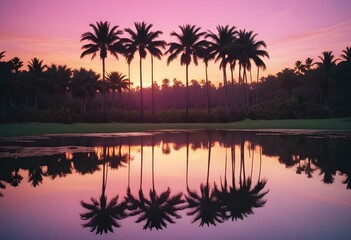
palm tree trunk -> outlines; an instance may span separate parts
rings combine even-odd
[[[241,74],[241,68],[242,66],[239,62],[239,83],[240,99],[240,105],[242,109],[243,101],[243,95],[242,91],[244,90],[242,90],[243,86],[243,80]]]
[[[105,89],[102,89],[103,101],[103,112],[105,115],[106,111],[106,105],[105,107],[106,102]],[[105,82],[105,58],[102,58],[102,70],[103,82]]]
[[[205,68],[206,80],[206,94],[207,104],[208,118],[210,121],[211,117],[210,103],[209,92],[209,88],[208,75],[208,71],[207,64],[205,64]]]
[[[225,65],[221,68],[223,68],[223,79],[225,94],[225,107],[226,115],[228,118],[229,113],[228,112],[228,100],[227,85],[226,67]]]
[[[155,113],[154,104],[154,89],[153,74],[153,57],[151,53],[151,82],[152,98],[152,115],[156,114]]]
[[[257,89],[258,91],[259,80],[259,72],[260,68],[258,66],[257,71]],[[258,100],[258,92],[257,90],[256,93],[256,103],[257,105],[259,101]]]
[[[188,83],[188,66],[190,65],[186,64],[186,120],[190,119],[189,118],[189,100],[188,102],[189,98]]]
[[[143,167],[143,137],[141,137],[141,167],[140,172],[141,170],[140,175],[140,191],[142,188],[142,183]]]
[[[232,169],[232,187],[235,188],[235,145],[233,146],[232,144],[231,149],[231,153]]]
[[[128,104],[127,109],[129,109],[130,99],[130,94],[131,96],[130,90],[131,86],[130,73],[130,64],[128,61],[128,78],[129,84],[128,95],[128,99],[127,100]]]
[[[188,174],[189,166],[189,136],[187,132],[186,134],[186,182],[187,190],[189,190]]]
[[[132,138],[128,137],[129,142],[128,147],[128,159],[129,157],[128,162],[128,189],[130,189],[130,165],[131,159],[130,155],[131,149],[131,139]]]
[[[154,174],[154,136],[152,136],[152,183],[153,191],[155,191],[155,187]]]
[[[210,167],[211,151],[211,135],[209,135],[208,138],[209,138],[208,143],[208,161],[207,176],[206,185],[208,188],[209,184],[209,177]]]
[[[142,79],[142,59],[140,55],[140,63],[139,61],[140,69],[140,95],[141,93],[140,102],[140,112],[141,120],[145,119],[144,118],[143,105],[143,94]]]

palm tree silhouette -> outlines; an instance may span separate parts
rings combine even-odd
[[[5,189],[6,187],[0,180],[0,189]],[[0,197],[3,197],[4,196],[0,191]]]
[[[14,187],[18,187],[21,182],[23,179],[23,178],[19,173],[19,169],[17,166],[13,173],[11,173],[10,179],[8,181],[9,184]]]
[[[209,86],[210,84],[208,78],[208,65],[209,61],[214,59],[215,55],[211,48],[210,47],[210,42],[206,41],[204,47],[201,51],[200,53],[200,57],[202,58],[205,65],[205,74],[206,80],[205,78],[206,84],[206,99],[207,109],[208,119],[211,120],[211,110],[209,92]]]
[[[99,200],[91,198],[91,203],[87,203],[81,200],[81,206],[88,211],[84,213],[80,213],[80,219],[88,222],[82,224],[83,228],[90,228],[90,232],[94,232],[97,234],[108,233],[108,231],[113,232],[113,227],[118,228],[121,226],[117,221],[123,219],[128,216],[125,212],[126,208],[126,204],[123,200],[121,203],[118,203],[118,195],[107,202],[107,198],[105,194],[106,187],[107,183],[108,171],[108,165],[106,168],[106,162],[107,161],[103,160],[103,171],[102,192]]]
[[[124,53],[124,48],[120,39],[118,35],[122,34],[122,30],[118,30],[118,26],[114,26],[110,29],[110,23],[107,21],[104,22],[100,21],[95,24],[88,25],[93,28],[93,32],[86,32],[81,35],[81,41],[88,41],[89,43],[82,46],[83,51],[80,57],[83,58],[84,56],[92,54],[92,59],[94,59],[98,51],[102,62],[102,73],[103,81],[105,81],[105,61],[108,52],[117,59],[118,59],[117,53]],[[105,113],[105,95],[104,93],[106,89],[103,89],[103,110]]]
[[[49,67],[48,67],[46,72],[45,73],[45,83],[47,92],[52,96],[53,100],[53,109],[57,108],[56,107],[56,97],[65,93],[69,83],[71,79],[72,70],[65,65],[60,65],[58,66],[54,64],[53,64]]]
[[[47,175],[40,166],[34,166],[30,168],[29,169],[28,182],[31,183],[32,186],[35,187],[39,186],[41,183],[42,185],[43,177],[47,176]]]
[[[89,152],[87,153],[84,152],[80,153],[73,153],[72,161],[74,168],[78,173],[83,175],[88,174],[92,174],[97,171],[100,170],[99,165],[99,161],[98,157],[95,152]]]
[[[267,51],[262,49],[263,48],[267,48],[267,46],[265,42],[261,40],[259,41],[255,41],[254,39],[253,43],[253,47],[251,53],[251,57],[257,68],[257,84],[259,80],[259,77],[260,69],[265,70],[266,68],[266,66],[264,62],[261,58],[266,57],[269,59],[270,57]],[[256,33],[253,37],[253,40],[257,35]]]
[[[222,184],[220,189],[217,189],[218,198],[221,200],[223,210],[226,214],[225,218],[231,218],[233,222],[233,220],[243,219],[249,215],[253,213],[253,208],[263,207],[267,201],[262,199],[269,191],[261,192],[264,188],[267,182],[266,180],[260,180],[261,170],[261,165],[259,175],[256,185],[252,187],[252,175],[246,178],[244,154],[244,144],[242,141],[240,145],[241,158],[240,167],[239,185],[237,188],[235,181],[235,146],[231,146],[232,172],[232,185],[227,187],[225,179],[224,184]]]
[[[136,31],[134,31],[130,28],[126,28],[125,31],[130,34],[130,39],[127,38],[123,39],[127,53],[126,56],[128,64],[134,57],[134,55],[137,51],[139,54],[140,80],[140,91],[141,95],[140,102],[140,113],[142,120],[144,116],[143,107],[143,96],[142,75],[142,61],[146,56],[148,50],[151,54],[152,70],[152,90],[153,88],[153,56],[154,56],[160,59],[162,55],[160,48],[164,48],[165,43],[164,41],[156,40],[162,33],[161,31],[151,32],[152,24],[148,24],[144,22],[136,22],[134,23]]]
[[[325,109],[327,109],[327,101],[329,89],[329,82],[331,78],[333,68],[336,66],[336,61],[340,59],[335,59],[333,54],[332,51],[324,51],[323,53],[322,51],[322,56],[318,56],[321,61],[322,62],[317,62],[318,66],[324,70],[324,77],[321,78],[320,82],[320,86],[321,94],[322,96]]]
[[[21,58],[15,57],[11,59],[10,62],[10,66],[11,70],[13,70],[15,74],[19,73],[19,69],[23,66],[23,62],[19,59]]]
[[[295,66],[294,69],[296,73],[301,75],[302,74],[304,73],[305,69],[305,65],[299,60],[295,62]]]
[[[37,108],[37,97],[40,86],[44,70],[48,67],[45,65],[43,65],[43,60],[39,60],[38,58],[33,58],[28,64],[29,73],[31,77],[33,85],[34,85],[33,91],[34,99],[34,106],[36,110]]]
[[[7,51],[4,51],[0,52],[0,60],[5,56],[5,52]]]
[[[115,91],[118,91],[119,93],[119,104],[121,108],[121,97],[122,91],[131,89],[130,88],[130,80],[126,78],[127,77],[123,74],[119,72],[114,71],[108,74],[106,79],[109,83],[109,87],[112,91],[112,104],[114,107],[114,95]]]
[[[148,38],[149,38],[149,42],[147,46],[146,47],[149,52],[150,52],[151,58],[151,80],[152,100],[152,112],[153,116],[155,112],[154,99],[154,88],[153,67],[153,57],[155,57],[160,60],[163,55],[162,50],[161,52],[160,48],[165,49],[166,42],[162,40],[156,40],[162,33],[161,31],[157,31],[151,33]]]
[[[350,64],[351,62],[351,47],[346,47],[346,49],[342,51],[343,53],[341,56],[342,60],[343,60],[348,63]]]
[[[181,54],[180,63],[186,66],[186,118],[189,119],[189,92],[188,69],[189,65],[193,59],[195,65],[199,64],[197,60],[206,45],[206,41],[200,38],[205,35],[205,32],[200,32],[201,28],[194,25],[187,24],[183,26],[179,26],[181,33],[179,34],[173,31],[170,35],[176,37],[177,42],[172,42],[168,44],[169,48],[165,53],[170,55],[167,60],[168,65]]]
[[[147,229],[152,230],[154,227],[157,231],[167,227],[167,223],[175,223],[174,218],[178,219],[182,217],[176,213],[184,208],[179,204],[185,203],[182,199],[182,192],[171,197],[171,191],[169,187],[159,195],[157,193],[155,188],[154,173],[154,135],[152,138],[152,188],[149,193],[149,199],[145,197],[142,188],[142,173],[141,178],[139,193],[139,199],[135,198],[131,193],[129,187],[127,193],[128,209],[131,211],[130,216],[135,216],[140,215],[136,221],[138,223],[146,221],[142,229]]]
[[[305,65],[305,70],[308,71],[311,69],[314,64],[313,61],[313,59],[308,57],[309,58],[306,58],[305,63],[304,67]]]
[[[188,204],[187,207],[192,210],[186,214],[189,216],[195,215],[195,216],[192,222],[193,223],[200,220],[199,226],[203,227],[205,223],[208,227],[211,223],[211,225],[215,225],[223,222],[224,213],[221,209],[221,205],[216,193],[215,189],[210,190],[209,181],[210,166],[211,156],[211,148],[212,146],[211,133],[208,133],[208,162],[207,173],[206,184],[200,184],[200,196],[194,191],[190,190],[188,183],[188,179],[187,180],[187,195],[185,196]],[[187,150],[187,171],[186,178],[188,178],[188,152]]]
[[[118,169],[122,167],[126,167],[125,163],[126,164],[127,164],[129,160],[129,158],[128,154],[122,154],[122,144],[120,141],[119,148],[119,149],[117,153],[115,151],[115,147],[112,147],[112,156],[107,156],[107,159],[110,163],[111,169]]]
[[[78,98],[82,100],[82,109],[84,117],[86,116],[86,101],[88,97],[94,97],[96,93],[96,91],[98,87],[98,80],[100,76],[100,75],[95,73],[94,71],[90,70],[89,71],[83,68],[79,69],[81,70],[74,70],[72,80],[70,86],[71,93],[74,98]]]
[[[226,114],[228,117],[228,97],[227,82],[226,67],[229,62],[230,62],[229,57],[229,50],[234,47],[233,46],[236,39],[236,35],[237,33],[234,26],[230,27],[228,25],[224,26],[217,26],[217,34],[214,33],[210,31],[209,32],[206,36],[207,39],[208,37],[211,41],[211,45],[210,47],[214,53],[216,58],[215,59],[215,63],[219,60],[221,60],[219,67],[223,72],[223,83],[225,90],[225,102]]]

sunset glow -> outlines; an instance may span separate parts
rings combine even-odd
[[[80,38],[83,32],[90,31],[89,24],[98,21],[108,21],[113,25],[118,25],[121,30],[133,27],[133,23],[137,21],[144,21],[153,25],[153,29],[163,31],[162,39],[168,42],[173,41],[170,32],[179,30],[178,26],[185,24],[195,24],[205,31],[209,30],[214,31],[217,25],[233,25],[240,29],[252,30],[258,34],[257,39],[266,41],[270,59],[265,59],[267,70],[260,75],[274,74],[286,67],[292,67],[296,60],[304,61],[308,56],[316,60],[322,51],[333,51],[337,57],[350,42],[351,36],[351,18],[349,13],[351,8],[351,2],[342,0],[332,1],[273,1],[227,1],[223,0],[213,1],[204,0],[200,1],[114,1],[110,0],[96,1],[49,1],[37,0],[29,1],[21,0],[5,1],[0,1],[0,12],[1,16],[0,27],[0,51],[6,51],[4,60],[9,60],[14,57],[19,57],[25,63],[22,69],[26,69],[27,61],[35,57],[43,59],[45,64],[61,64],[73,68],[90,68],[101,74],[101,61],[97,58],[91,61],[90,56],[80,59],[82,45]],[[154,66],[154,79],[160,84],[163,78],[171,79],[175,78],[185,81],[185,68],[181,67],[178,58],[168,66],[165,57],[160,61],[155,59]],[[121,55],[118,61],[108,54],[106,62],[106,68],[107,72],[118,70],[127,75],[128,69],[125,60]],[[191,63],[189,70],[189,79],[204,80],[204,65],[201,61],[198,67]],[[217,85],[221,80],[221,73],[218,68],[219,63],[209,62],[209,79]],[[150,55],[143,62],[144,86],[150,86]],[[139,70],[137,58],[131,63],[131,81],[137,86],[139,82]],[[252,75],[257,76],[255,67]]]

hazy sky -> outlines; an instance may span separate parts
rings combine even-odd
[[[179,25],[188,24],[194,24],[205,30],[215,31],[216,25],[233,25],[240,29],[252,30],[258,34],[257,40],[264,40],[268,45],[267,50],[271,56],[270,60],[266,59],[267,70],[261,75],[274,74],[286,67],[293,67],[294,61],[312,57],[316,62],[321,51],[332,50],[336,56],[340,55],[342,50],[351,45],[351,1],[347,0],[267,0],[263,1],[243,0],[175,0],[171,1],[161,0],[130,0],[126,1],[112,0],[62,0],[58,1],[36,0],[0,0],[0,51],[6,51],[5,60],[18,56],[26,63],[32,58],[37,57],[44,60],[45,64],[65,64],[72,68],[86,67],[101,73],[101,62],[98,57],[91,61],[90,56],[80,59],[82,45],[80,38],[82,33],[91,30],[89,24],[98,21],[109,21],[123,29],[127,27],[134,28],[134,21],[145,21],[154,25],[153,29],[163,31],[162,38],[166,41],[173,41],[169,33],[173,31],[179,32]],[[163,78],[185,80],[185,68],[180,66],[178,58],[167,67],[166,58],[155,62],[154,79],[160,84]],[[106,71],[120,71],[127,75],[127,66],[122,56],[118,61],[109,55],[107,59]],[[189,69],[189,79],[204,79],[204,66],[201,62],[197,67],[193,63]],[[222,75],[218,68],[218,63],[211,63],[209,67],[209,79],[216,83],[221,82]],[[146,86],[150,84],[150,55],[143,62],[143,77]],[[131,65],[132,71],[131,80],[137,84],[139,80],[139,66],[137,57]],[[256,74],[256,68],[252,74]]]

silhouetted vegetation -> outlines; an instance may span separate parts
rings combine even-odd
[[[264,135],[251,132],[200,131],[181,133],[167,133],[147,136],[111,137],[106,138],[89,136],[36,138],[29,141],[19,141],[5,140],[1,142],[0,174],[1,197],[6,196],[6,187],[18,187],[27,180],[32,187],[40,187],[49,179],[63,178],[73,174],[95,174],[102,171],[102,182],[101,195],[98,199],[93,198],[89,201],[81,201],[81,205],[86,211],[79,214],[83,222],[82,226],[97,234],[108,233],[123,225],[123,218],[137,216],[136,223],[143,223],[143,228],[150,230],[162,230],[170,223],[174,223],[183,216],[183,211],[192,217],[192,223],[198,222],[200,227],[219,224],[228,221],[242,220],[254,214],[254,210],[265,206],[268,197],[267,180],[261,176],[262,155],[274,157],[282,164],[294,171],[299,175],[304,175],[308,178],[318,178],[322,184],[335,184],[337,175],[341,176],[340,184],[345,184],[345,189],[350,189],[350,161],[346,161],[348,157],[348,147],[350,140],[341,136],[337,138],[332,138],[322,133],[314,138],[308,135],[281,134]],[[162,148],[164,156],[180,149],[186,150],[186,185],[183,192],[172,195],[170,187],[158,193],[155,182],[157,174],[157,163],[154,156],[154,147]],[[199,194],[193,189],[188,165],[192,163],[192,157],[188,155],[190,150],[203,149],[208,150],[207,161],[207,172],[205,181],[200,184]],[[108,171],[116,171],[128,166],[128,184],[127,191],[124,197],[114,197],[109,200],[105,193],[107,182]],[[140,146],[140,186],[135,197],[129,185],[130,177],[131,146],[136,152]],[[212,149],[216,145],[226,152],[225,159],[224,173],[220,174],[220,179],[214,179],[210,181]],[[144,195],[143,178],[144,146],[151,147],[152,188]],[[260,154],[260,162],[253,162],[255,152]],[[235,150],[241,151],[237,160]]]
[[[256,119],[317,118],[351,116],[351,104],[350,93],[351,87],[351,78],[350,47],[346,47],[339,59],[330,51],[325,51],[318,57],[321,62],[316,62],[311,58],[296,61],[293,67],[284,69],[275,75],[259,78],[259,70],[267,68],[263,58],[269,58],[265,42],[257,39],[257,34],[252,31],[238,30],[233,26],[217,26],[217,32],[205,31],[194,25],[180,26],[181,33],[174,32],[170,35],[176,38],[175,42],[167,43],[160,38],[163,33],[152,29],[153,25],[143,22],[135,22],[135,31],[127,27],[124,31],[129,37],[123,36],[123,31],[107,22],[100,21],[90,25],[92,31],[81,34],[81,41],[85,41],[81,58],[89,54],[94,58],[98,53],[102,61],[102,80],[99,74],[87,69],[74,70],[68,67],[54,64],[46,65],[43,59],[33,58],[27,65],[27,70],[23,69],[25,63],[17,56],[8,61],[3,61],[6,51],[0,52],[0,81],[1,101],[0,122],[62,122],[66,123],[82,121],[87,122],[104,122],[109,121],[132,122],[222,122],[238,120],[246,118]],[[186,81],[164,79],[159,83],[153,79],[153,57],[161,59],[166,53],[168,64],[180,55],[180,64],[186,66]],[[108,52],[117,59],[119,54],[124,57],[128,64],[128,77],[119,69],[114,69],[106,76],[105,62]],[[133,88],[130,76],[130,64],[136,52],[140,56],[140,86]],[[219,79],[208,79],[207,69],[208,61],[219,62],[219,67],[223,72],[223,82],[216,86],[212,82]],[[151,87],[143,87],[142,74],[142,61],[149,51],[151,58]],[[192,62],[197,66],[199,58],[203,60],[205,67],[204,79],[188,79],[188,66]],[[256,81],[252,79],[251,71],[254,66],[258,67]],[[238,65],[238,79],[234,79],[234,73]],[[119,92],[119,98],[114,97],[115,92]],[[231,79],[226,76],[229,68]]]

